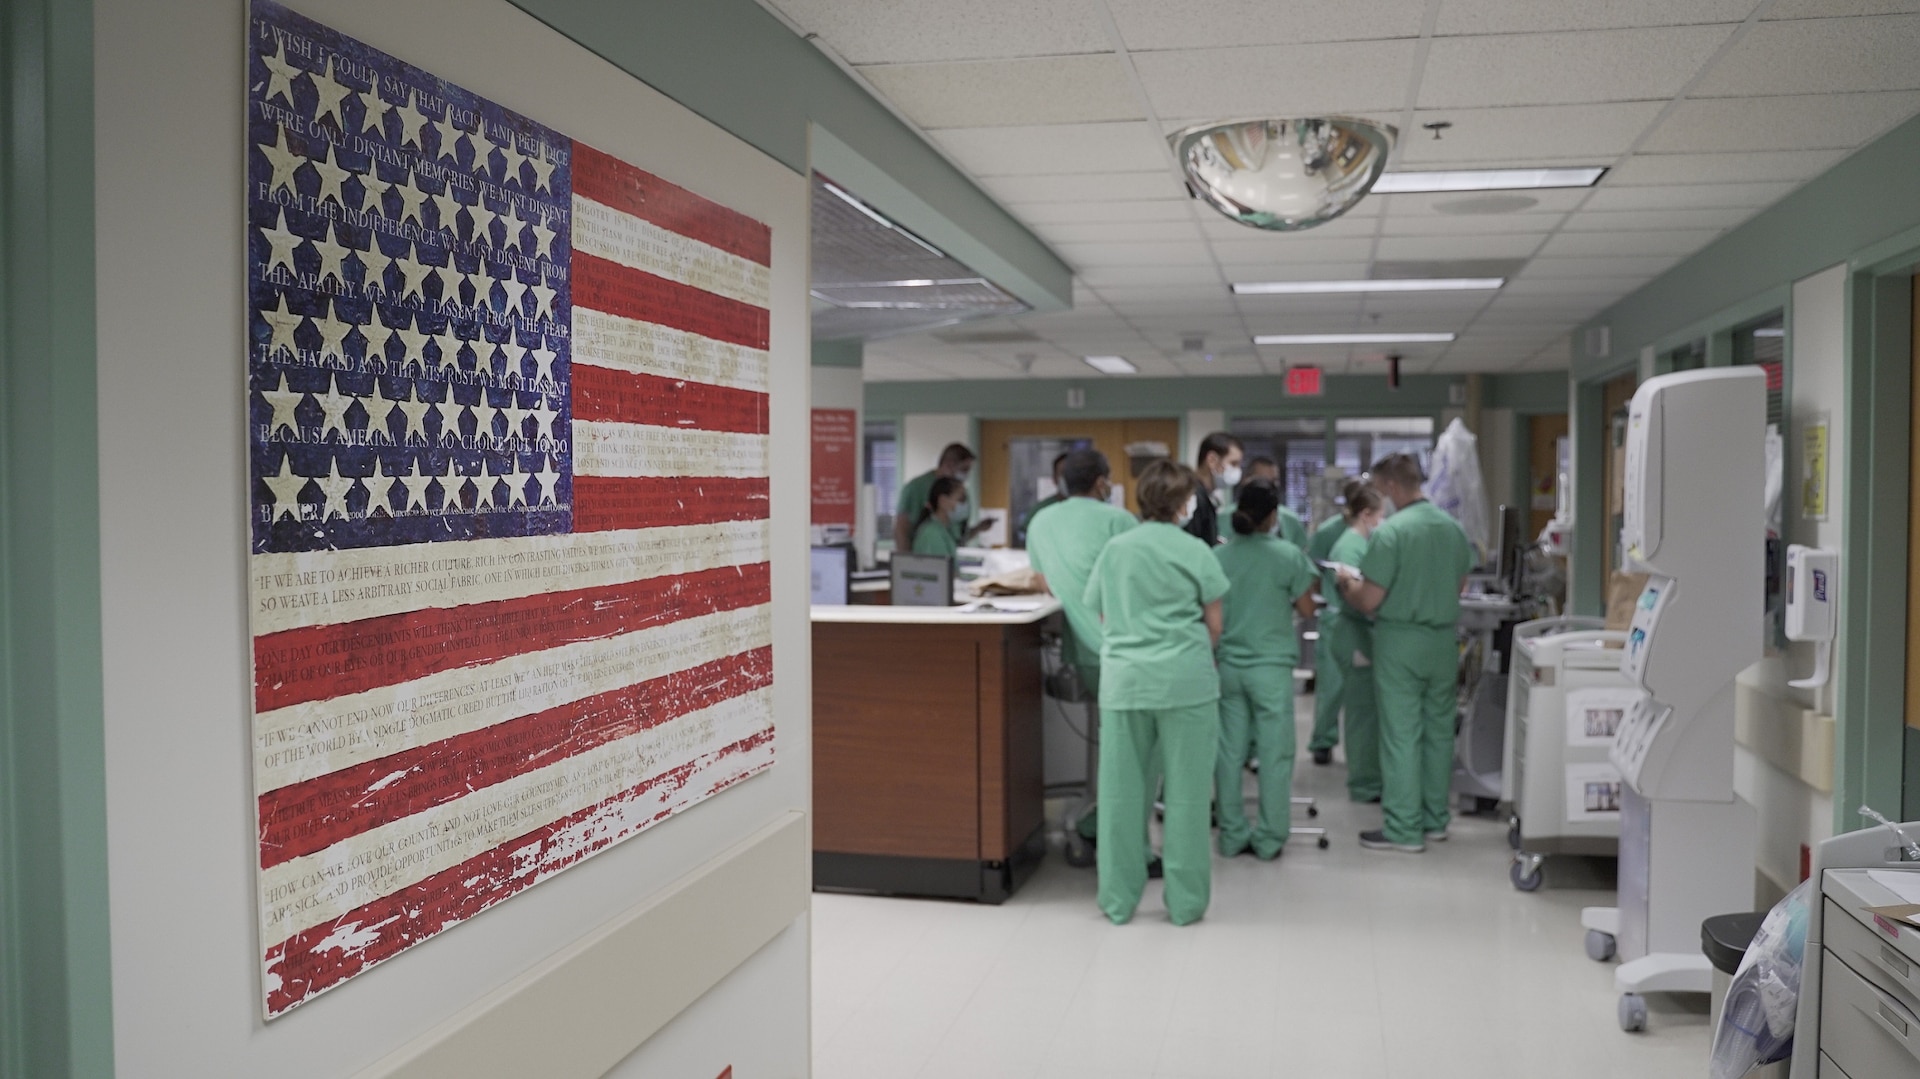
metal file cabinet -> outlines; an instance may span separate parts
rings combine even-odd
[[[1819,975],[1810,987],[1815,996],[1804,1000],[1801,1035],[1813,1034],[1818,1048],[1817,1075],[1821,1079],[1911,1079],[1920,1073],[1920,927],[1868,914],[1868,908],[1893,905],[1902,900],[1861,868],[1825,871],[1817,933],[1809,936],[1806,962],[1818,965]],[[1804,1030],[1809,1011],[1817,1011],[1818,1032]],[[1887,868],[1880,871],[1920,874],[1920,868]],[[1795,1067],[1795,1077],[1807,1074],[1803,1067]]]

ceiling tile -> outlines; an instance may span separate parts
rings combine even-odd
[[[1447,213],[1445,208],[1474,204],[1472,200],[1483,199],[1487,193],[1444,192],[1434,193],[1376,195],[1362,203],[1381,203],[1389,216],[1435,215],[1464,220],[1485,220],[1509,214],[1476,214]],[[1500,192],[1501,195],[1533,199],[1535,204],[1522,210],[1510,212],[1515,216],[1526,214],[1565,213],[1579,206],[1589,194],[1589,189],[1554,189],[1520,192]]]
[[[1408,138],[1399,145],[1400,169],[1477,160],[1499,160],[1516,163],[1548,158],[1590,155],[1601,161],[1619,156],[1633,144],[1661,110],[1662,102],[1641,102],[1475,109],[1423,110],[1415,113],[1415,127],[1435,120],[1453,123],[1442,139]]]
[[[1445,108],[1649,100],[1674,96],[1734,32],[1731,24],[1444,38],[1433,40],[1419,90],[1420,108]]]
[[[1449,0],[1441,5],[1435,32],[1442,35],[1615,28],[1743,21],[1751,12],[1759,0],[1587,0],[1571,3],[1543,3],[1538,0]]]
[[[816,33],[843,58],[854,64],[915,62],[1052,55],[1109,51],[1111,47],[1095,4],[1083,0],[1055,0],[1048,4],[1044,17],[1038,17],[1030,0],[891,0],[885,3],[848,3],[843,0],[774,0],[775,6],[806,31]]]
[[[1654,209],[1737,208],[1757,208],[1772,204],[1800,185],[1794,182],[1736,183],[1635,187],[1612,187],[1604,185],[1594,192],[1584,209],[1602,211]]]
[[[1170,241],[1196,241],[1200,235],[1197,226],[1190,221],[1156,222],[1073,223],[1063,224],[1033,225],[1034,231],[1052,245],[1110,242]]]
[[[1363,259],[1358,261],[1325,263],[1314,262],[1298,263],[1281,263],[1275,262],[1244,264],[1238,263],[1224,263],[1223,268],[1233,281],[1268,281],[1341,280],[1363,278],[1368,275],[1370,263]],[[1270,297],[1244,297],[1243,301],[1255,299],[1266,300]]]
[[[1220,284],[1220,273],[1213,265],[1188,265],[1145,266],[1139,265],[1094,265],[1079,271],[1079,276],[1097,289],[1105,285],[1130,286],[1151,286],[1179,284]]]
[[[1780,0],[1763,16],[1763,21],[1808,18],[1876,15],[1920,12],[1920,0]]]
[[[1128,47],[1135,50],[1194,48],[1343,41],[1418,37],[1427,5],[1426,0],[1342,0],[1336,3],[1277,3],[1272,0],[1109,0],[1109,7]]]
[[[1610,186],[1804,180],[1819,175],[1847,155],[1845,149],[1715,153],[1636,154],[1612,170],[1604,180]]]
[[[1539,252],[1546,257],[1628,256],[1641,255],[1687,255],[1703,247],[1721,234],[1721,230],[1682,230],[1661,229],[1644,231],[1562,232],[1549,239]]]
[[[1116,172],[983,177],[980,182],[989,192],[1007,204],[1042,203],[1073,203],[1124,200],[1186,201],[1191,197],[1165,162],[1153,169]]]
[[[1122,61],[1112,54],[951,63],[867,66],[859,71],[922,128],[972,127],[1053,124],[1144,119],[1144,110]]]
[[[1033,225],[1132,222],[1191,222],[1194,216],[1184,200],[1165,199],[1161,200],[1117,200],[1094,202],[1053,202],[1011,203],[1006,208],[1022,222]]]
[[[1607,277],[1595,278],[1537,277],[1532,274],[1532,265],[1504,287],[1503,293],[1510,295],[1532,295],[1569,294],[1618,297],[1628,294],[1650,278],[1643,276]]]
[[[1790,149],[1853,149],[1920,109],[1920,91],[1900,91],[1883,93],[1824,94],[1781,97],[1729,98],[1682,101],[1643,145],[1650,152],[1748,151]]]
[[[1266,236],[1282,236],[1317,239],[1342,239],[1371,238],[1378,230],[1377,214],[1362,215],[1351,213],[1307,230],[1288,233],[1275,233],[1242,224],[1228,218],[1207,207],[1202,207],[1203,216],[1200,228],[1210,239],[1227,242],[1253,240]],[[1360,206],[1365,207],[1368,202],[1364,199]]]
[[[1123,242],[1085,242],[1054,245],[1056,252],[1064,259],[1077,268],[1136,265],[1145,266],[1212,265],[1212,257],[1203,241],[1196,238],[1186,240]]]
[[[1526,273],[1533,278],[1601,277],[1651,277],[1664,271],[1679,261],[1678,256],[1639,256],[1635,257],[1546,257],[1536,258],[1529,263]]]
[[[1658,210],[1610,212],[1583,211],[1569,216],[1562,228],[1563,233],[1609,232],[1633,230],[1725,230],[1750,217],[1754,211],[1746,208],[1718,208],[1714,209]]]
[[[1383,231],[1384,236],[1433,236],[1534,233],[1541,234],[1551,231],[1564,219],[1562,214],[1517,213],[1501,215],[1453,215],[1433,214],[1421,216],[1386,216]]]
[[[1374,242],[1371,238],[1322,239],[1303,234],[1273,234],[1263,237],[1256,235],[1241,240],[1217,240],[1212,242],[1213,251],[1223,264],[1247,265],[1355,262],[1365,262],[1372,256]]]
[[[1382,260],[1440,260],[1494,258],[1522,258],[1532,255],[1541,242],[1538,235],[1521,234],[1517,235],[1486,235],[1399,237],[1381,239],[1375,257]]]
[[[1036,175],[1149,171],[1166,163],[1150,126],[1144,123],[1102,123],[946,129],[929,133],[932,139],[950,152],[963,167],[973,176]]]
[[[1689,97],[1749,96],[1910,89],[1920,87],[1920,15],[1819,19],[1764,23],[1749,30],[1689,91]]]
[[[1365,113],[1377,110],[1397,110],[1404,101],[1416,47],[1412,39],[1389,41],[1174,50],[1134,53],[1135,66],[1156,110],[1164,116],[1310,115],[1321,112]]]
[[[1312,295],[1308,296],[1236,296],[1236,303],[1244,318],[1250,321],[1308,316],[1357,317],[1361,310],[1361,301],[1357,295]]]

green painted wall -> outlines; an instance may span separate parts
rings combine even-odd
[[[865,401],[870,416],[915,413],[965,413],[988,418],[1048,418],[1077,413],[1095,418],[1168,416],[1194,409],[1226,409],[1230,415],[1363,415],[1435,414],[1450,406],[1449,386],[1464,386],[1464,380],[1445,376],[1406,376],[1399,390],[1389,390],[1383,377],[1328,376],[1323,397],[1287,397],[1279,377],[1124,378],[906,381],[867,383]],[[1067,393],[1070,388],[1083,389],[1086,396],[1084,409],[1068,410]]]
[[[0,11],[6,109],[0,111],[0,409],[0,1076],[14,1079],[113,1075],[100,619],[94,327],[92,9],[86,0],[10,0]]]
[[[1568,409],[1568,374],[1563,371],[1544,371],[1519,374],[1494,375],[1483,378],[1483,407],[1512,409],[1517,413],[1529,415],[1563,413]]]
[[[839,341],[816,340],[811,343],[811,365],[818,367],[861,367],[863,363],[863,342],[857,340]]]

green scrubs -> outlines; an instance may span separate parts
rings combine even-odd
[[[1114,924],[1130,921],[1145,885],[1147,829],[1151,804],[1150,767],[1157,758],[1163,768],[1165,905],[1173,922],[1186,925],[1204,916],[1210,897],[1209,819],[1217,745],[1219,684],[1202,607],[1228,593],[1229,584],[1207,545],[1170,523],[1148,522],[1110,540],[1094,564],[1083,600],[1102,619],[1100,796],[1103,807],[1098,826],[1099,907]]]
[[[950,528],[936,517],[930,516],[917,527],[914,533],[912,553],[920,555],[934,555],[952,558],[957,556],[958,546]]]
[[[1097,688],[1102,636],[1100,619],[1085,602],[1087,582],[1095,563],[1110,539],[1134,528],[1138,521],[1127,511],[1091,497],[1070,498],[1049,509],[1045,517],[1035,517],[1028,531],[1028,551],[1033,569],[1046,578],[1050,591],[1060,599],[1066,618],[1069,642],[1068,659],[1076,665],[1090,688]]]
[[[1055,494],[1040,501],[1021,518],[1015,532],[1016,538],[1021,541],[1017,546],[1030,546],[1030,533],[1032,521],[1043,510],[1066,501],[1066,494]]]
[[[1340,689],[1333,708],[1336,720],[1343,711],[1349,795],[1355,801],[1364,802],[1379,798],[1382,792],[1376,691],[1372,666],[1358,663],[1356,656],[1372,661],[1372,621],[1347,607],[1335,589],[1320,619],[1320,652],[1335,668]],[[1357,532],[1346,528],[1332,547],[1329,560],[1359,567],[1368,548],[1368,540]]]
[[[1466,533],[1453,518],[1424,499],[1399,509],[1374,532],[1360,568],[1366,579],[1384,588],[1387,594],[1374,614],[1374,670],[1379,706],[1384,832],[1391,843],[1414,845],[1446,827],[1454,745],[1458,651],[1459,586],[1475,560]]]
[[[1333,650],[1327,647],[1328,628],[1323,614],[1319,627],[1320,639],[1315,651],[1315,723],[1308,745],[1310,751],[1331,751],[1339,741],[1339,719],[1343,698],[1343,669],[1334,661]],[[1343,515],[1337,515],[1322,523],[1314,532],[1306,549],[1314,562],[1333,560],[1332,552],[1338,540],[1349,529]],[[1339,601],[1333,572],[1322,571],[1321,595],[1331,603]]]
[[[910,521],[917,520],[926,503],[933,485],[939,474],[936,470],[930,470],[906,482],[900,489],[897,501],[896,515]],[[965,539],[968,526],[968,512],[957,513],[948,524],[957,544]]]
[[[1312,589],[1319,576],[1305,554],[1293,544],[1267,534],[1237,535],[1213,551],[1231,588],[1225,607],[1225,626],[1218,650],[1220,690],[1220,732],[1215,772],[1219,853],[1230,858],[1250,848],[1263,860],[1278,856],[1290,833],[1291,786],[1296,746],[1293,670],[1300,657],[1292,604]],[[1258,809],[1250,827],[1242,794],[1242,776],[1251,750],[1258,757]]]
[[[1309,542],[1306,528],[1299,516],[1289,507],[1283,505],[1278,507],[1279,537],[1291,543],[1298,549],[1305,553]]]

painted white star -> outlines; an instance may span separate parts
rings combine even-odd
[[[510,394],[509,403],[499,410],[507,421],[506,438],[510,441],[524,439],[524,423],[531,410],[520,405],[518,401],[518,393]]]
[[[504,310],[513,315],[519,315],[523,313],[523,303],[524,297],[530,286],[516,278],[509,277],[500,280],[501,287],[505,290],[507,298],[507,304]]]
[[[460,491],[465,486],[466,480],[456,474],[453,461],[450,457],[445,463],[443,471],[434,477],[442,491],[442,511],[464,511],[460,498]]]
[[[517,464],[517,455],[509,455],[507,469],[496,477],[496,482],[505,481],[507,488],[507,509],[526,504],[521,490],[525,481],[516,482],[520,474]]]
[[[438,358],[432,367],[436,374],[442,371],[459,372],[459,352],[462,341],[449,331],[448,333],[431,335],[430,340],[436,345]]]
[[[405,102],[397,112],[400,122],[402,146],[410,143],[419,148],[424,149],[421,139],[421,129],[430,119],[418,110],[415,104],[415,93],[409,91]]]
[[[274,389],[258,391],[263,399],[272,408],[272,415],[267,425],[267,439],[272,439],[283,426],[297,440],[299,436],[299,425],[296,415],[296,409],[306,396],[305,392],[286,389],[286,376],[282,372]]]
[[[410,219],[425,226],[420,216],[420,206],[426,198],[426,193],[418,188],[410,178],[394,185],[393,189],[398,195],[402,204],[402,211],[395,221],[404,221]]]
[[[519,182],[524,187],[521,169],[530,159],[519,149],[517,136],[510,132],[502,150],[506,165],[505,181]]]
[[[329,475],[313,477],[313,481],[320,489],[325,499],[324,505],[320,508],[319,519],[323,521],[334,516],[345,518],[349,516],[345,498],[358,479],[354,477],[342,477],[338,471],[338,462],[337,458],[329,464]]]
[[[369,290],[377,288],[384,293],[387,289],[385,276],[387,270],[395,260],[380,249],[376,236],[368,249],[355,252],[355,256],[364,268],[362,288]]]
[[[484,388],[477,401],[468,407],[476,419],[475,437],[487,440],[486,445],[496,438],[495,429],[495,420],[499,410],[489,402]]]
[[[349,320],[344,321],[336,317],[339,309],[336,301],[333,312],[314,322],[322,337],[320,352],[321,357],[334,356],[344,361],[348,358],[344,340],[357,329],[359,325]]]
[[[483,121],[468,137],[474,151],[472,170],[490,179],[492,171],[491,155],[499,149],[499,144],[488,135]]]
[[[290,456],[283,459],[280,472],[276,475],[262,476],[263,481],[270,487],[274,504],[272,519],[276,521],[283,515],[291,515],[296,521],[303,520],[304,511],[298,497],[308,483],[309,477],[289,473],[291,466]]]
[[[465,207],[474,228],[468,242],[483,245],[488,248],[493,248],[492,224],[500,215],[484,206],[482,201],[478,201]]]
[[[344,133],[346,125],[341,108],[342,99],[352,92],[351,88],[338,82],[334,76],[334,58],[329,55],[326,74],[322,77],[317,77],[309,73],[309,80],[318,93],[318,107],[313,118],[316,125],[322,116],[332,115],[339,130]]]
[[[337,430],[340,434],[342,442],[351,442],[351,433],[347,425],[346,413],[359,398],[350,393],[344,394],[338,392],[337,375],[332,389],[312,395],[315,401],[321,408],[323,413],[319,442],[328,442],[328,435]]]
[[[462,342],[471,349],[475,358],[475,370],[488,373],[494,369],[493,358],[497,347],[482,333],[472,339],[467,339]]]
[[[392,111],[392,105],[381,99],[374,87],[366,91],[356,93],[365,110],[362,125],[362,133],[370,131],[383,138],[385,134],[384,123],[385,116]]]
[[[488,474],[483,461],[479,470],[471,479],[476,491],[476,499],[472,508],[475,513],[491,509],[493,505],[497,480],[494,476]]]
[[[306,239],[284,228],[284,211],[277,209],[272,229],[262,228],[258,230],[269,245],[270,249],[262,274],[270,274],[278,267],[284,265],[289,272],[297,276],[298,269],[294,261],[294,251]]]
[[[410,362],[418,362],[423,373],[432,369],[425,353],[425,346],[432,335],[415,330],[410,320],[407,325],[393,329],[391,335],[399,337],[403,346],[403,354],[400,362],[403,367]]]
[[[341,186],[342,182],[355,174],[350,171],[339,167],[337,163],[318,158],[311,158],[307,163],[321,180],[316,195],[316,202],[323,202],[330,196],[342,209],[346,209],[345,198]]]
[[[471,303],[475,306],[491,307],[491,295],[493,279],[484,272],[486,266],[482,263],[474,270],[462,275],[472,290],[472,298]]]
[[[404,489],[402,512],[412,511],[416,506],[422,510],[427,509],[427,488],[436,478],[419,470],[414,463],[410,462],[407,467],[407,471],[393,477],[388,489],[388,497],[390,502],[397,489]]]
[[[268,359],[277,356],[283,349],[297,355],[299,350],[294,335],[300,324],[305,321],[306,316],[288,311],[286,305],[286,297],[283,292],[278,298],[277,307],[272,310],[261,310],[261,316],[271,329],[272,334],[268,349]]]
[[[542,347],[530,350],[530,354],[535,358],[537,366],[536,384],[554,381],[553,364],[557,356],[557,351]]]
[[[558,319],[552,307],[557,296],[557,291],[541,282],[530,287],[536,298],[535,319],[543,312],[550,318]]]
[[[436,268],[428,264],[420,262],[415,259],[403,257],[395,261],[403,276],[404,282],[396,294],[403,300],[418,293],[424,301],[424,285],[427,275]]]
[[[556,234],[555,230],[545,226],[544,219],[533,221],[531,227],[535,235],[536,245],[535,257],[552,258],[551,243]]]
[[[298,168],[305,162],[305,158],[296,155],[287,146],[285,128],[276,124],[276,139],[273,145],[259,144],[255,147],[269,162],[272,174],[267,187],[269,195],[284,187],[297,193],[295,174]]]
[[[396,186],[393,182],[382,179],[373,171],[359,177],[364,190],[362,209],[368,212],[388,216],[384,197],[387,192],[394,190]]]
[[[307,72],[287,62],[285,58],[285,42],[278,43],[275,56],[269,57],[262,55],[262,62],[268,70],[268,79],[267,88],[262,100],[270,101],[276,96],[284,96],[289,107],[295,107],[291,84],[292,80]]]
[[[416,436],[425,444],[428,440],[425,422],[427,413],[437,407],[435,402],[420,399],[416,396],[393,402],[393,407],[388,412],[389,417],[396,408],[403,414],[405,421],[405,428],[401,437],[403,442],[411,444]]]
[[[438,227],[451,233],[457,237],[458,233],[456,215],[463,205],[457,201],[450,186],[447,190],[428,196],[438,211]]]
[[[501,247],[517,250],[524,254],[524,243],[521,235],[526,223],[517,212],[511,210],[502,215],[501,219],[506,226],[504,242]]]
[[[439,133],[439,147],[436,156],[451,158],[457,161],[457,140],[465,133],[453,123],[451,106],[445,118],[432,120],[432,125]]]
[[[329,239],[324,232],[320,239],[308,241],[320,256],[318,280],[323,281],[330,275],[344,287],[347,283],[343,260],[349,255],[356,254],[355,249]]]
[[[536,443],[546,442],[554,438],[553,425],[557,412],[546,407],[546,401],[543,396],[529,413],[536,422],[534,438]]]
[[[546,159],[547,148],[542,147],[540,151],[530,158],[529,162],[535,171],[536,178],[535,189],[551,189],[550,178],[557,163]]]

